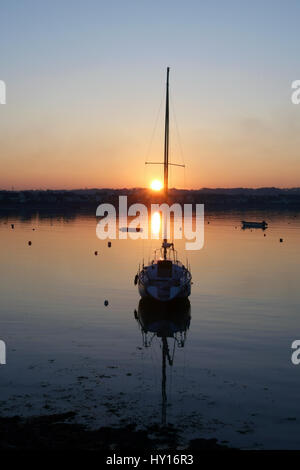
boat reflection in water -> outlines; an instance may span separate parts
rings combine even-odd
[[[161,338],[162,362],[162,386],[161,390],[162,394],[162,425],[166,424],[167,393],[166,392],[166,374],[167,364],[171,367],[173,366],[176,347],[181,348],[185,346],[187,331],[189,329],[191,316],[191,307],[189,299],[179,299],[166,303],[160,303],[148,298],[144,298],[139,301],[138,311],[134,310],[135,317],[141,329],[143,340],[143,346],[146,348],[151,347],[154,337]]]

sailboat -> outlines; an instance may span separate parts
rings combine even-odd
[[[186,341],[187,330],[189,329],[191,318],[191,308],[189,299],[183,299],[174,303],[157,305],[152,299],[140,299],[138,309],[134,311],[135,318],[140,326],[143,339],[143,346],[146,348],[150,347],[155,336],[161,340],[162,361],[161,392],[162,396],[161,409],[161,421],[164,426],[167,422],[167,365],[173,367],[175,352],[175,345],[179,348],[183,348]],[[169,341],[173,341],[173,348],[170,349]]]
[[[135,277],[135,282],[138,286],[139,293],[142,298],[150,297],[158,301],[165,302],[180,298],[187,298],[191,292],[191,283],[192,277],[188,266],[186,266],[178,260],[176,251],[173,243],[168,242],[166,231],[166,219],[164,219],[163,227],[164,235],[163,242],[160,250],[156,250],[153,258],[149,265],[142,265]],[[168,171],[170,165],[183,166],[183,165],[174,164],[169,162],[169,66],[167,69],[166,92],[165,125],[164,152],[164,186],[164,202],[167,203],[168,199]],[[145,162],[148,164],[156,164],[159,162]]]

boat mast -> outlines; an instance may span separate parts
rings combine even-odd
[[[165,336],[162,339],[162,403],[161,407],[162,413],[162,424],[165,425],[166,423],[167,400],[166,385],[166,360],[168,348],[168,344]]]
[[[166,423],[167,401],[166,383],[167,379],[166,374],[166,359],[168,359],[169,366],[173,367],[174,351],[172,358],[170,355],[168,342],[166,336],[162,336],[162,409],[162,424],[165,425]]]
[[[169,67],[167,67],[166,95],[165,123],[165,128],[164,151],[164,186],[165,202],[167,202],[168,196],[168,182],[169,150]],[[164,220],[164,229],[163,227],[164,232],[163,247],[164,251],[163,254],[165,260],[167,257],[167,236],[166,231],[167,229],[166,224],[166,220]]]
[[[166,94],[165,122],[164,152],[164,162],[150,162],[146,161],[145,164],[164,164],[164,195],[165,203],[169,202],[168,201],[168,171],[169,165],[180,167],[185,167],[185,164],[169,163],[169,72],[170,68],[167,66]],[[163,219],[162,223],[163,231],[163,241],[162,245],[163,251],[163,258],[167,260],[167,249],[174,245],[167,242],[167,218],[164,210],[163,212]]]
[[[169,161],[168,163],[169,151],[169,67],[167,67],[167,71],[166,92],[166,99],[165,120],[165,130],[164,151],[164,185],[165,199],[167,199],[168,193],[168,169]]]

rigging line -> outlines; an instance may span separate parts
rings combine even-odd
[[[150,139],[147,151],[145,154],[144,176],[143,178],[144,180],[144,187],[147,187],[146,178],[146,164],[150,153],[152,148],[153,142],[157,127],[159,118],[161,114],[163,101],[164,101],[164,96],[162,93],[160,103],[157,114],[156,116],[154,125]],[[152,248],[152,239],[150,239],[150,245],[148,253],[148,257],[150,260],[150,252]],[[143,240],[142,248],[143,252],[143,258],[145,254],[145,247],[144,238]]]
[[[183,164],[184,170],[184,188],[186,188],[186,169],[185,160],[182,143],[180,134],[179,129],[178,123],[176,115],[174,102],[173,100],[172,93],[170,93],[170,96],[171,108],[174,119],[176,131],[181,159]]]
[[[160,372],[157,368],[157,364],[161,363],[160,362],[160,358],[159,360],[156,349],[158,344],[157,341],[157,337],[155,334],[155,341],[152,346],[152,353],[154,358],[154,362],[152,368],[152,373],[154,380],[154,389],[157,390],[159,386],[160,382]],[[156,394],[154,392],[153,397],[153,401],[157,399],[155,398]]]
[[[149,350],[150,348],[151,367],[151,374],[153,379],[151,381],[153,380],[154,384],[154,388],[156,389],[158,385],[158,380],[156,367],[155,367],[157,363],[157,359],[153,356],[155,356],[153,345],[151,344]],[[153,409],[155,406],[154,404],[155,398],[154,394],[149,391],[148,395],[148,399],[147,401],[151,406]]]
[[[184,359],[183,376],[183,385],[182,392],[182,396],[183,398],[186,392],[186,382],[185,384],[186,376],[186,348],[184,348]],[[183,345],[186,346],[186,344]]]
[[[170,386],[169,391],[170,399],[170,403],[172,403],[172,393],[173,375],[173,367],[175,352],[175,345],[176,341],[174,337],[173,349],[172,358],[172,366],[170,368]]]
[[[145,189],[146,187],[146,165],[144,165],[143,176],[143,185]],[[144,259],[145,251],[145,240],[143,236],[142,239],[142,255]]]
[[[182,416],[184,416],[184,399],[185,387],[184,389],[185,383],[184,384],[185,378],[185,357],[186,351],[185,347],[185,343],[184,341],[184,346],[181,348],[185,350],[183,352],[182,350],[183,358],[181,355],[181,369],[183,369],[182,373],[180,373],[179,377],[177,377],[179,380],[179,386],[180,394],[181,398],[180,398],[178,406],[180,410],[179,413]]]
[[[157,376],[156,372],[155,365],[157,362],[156,358],[154,358],[155,354],[153,352],[153,348],[151,344],[150,349],[151,347],[150,353],[150,357],[152,365],[152,369],[154,380],[155,386],[156,388],[157,380]]]
[[[174,102],[173,101],[172,95],[170,92],[170,97],[172,113],[174,118],[175,125],[178,142],[180,153],[182,160],[183,163],[185,163],[184,153],[183,150],[180,133],[179,132],[179,128],[175,110]]]
[[[152,147],[154,136],[156,132],[158,121],[161,113],[162,107],[162,105],[164,97],[162,95],[158,111],[156,117],[155,122],[151,136],[147,152],[146,153],[145,163],[146,163]]]
[[[156,350],[157,346],[157,335],[155,335],[155,342],[153,345],[153,355],[155,359],[154,376],[155,374],[155,386],[157,386],[159,379],[160,371],[158,371],[157,366],[158,363],[159,365],[160,359]]]
[[[151,227],[152,222],[152,218],[150,218],[150,243],[148,245],[148,259],[150,263],[150,261],[152,250],[152,225]]]
[[[141,396],[145,389],[145,372],[144,355],[144,345],[142,344],[141,356],[142,368],[142,377],[141,379],[142,385],[140,393],[140,397]]]

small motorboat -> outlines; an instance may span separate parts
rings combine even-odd
[[[253,228],[261,229],[264,230],[268,227],[268,223],[265,221],[260,222],[250,221],[242,221],[242,229]]]

